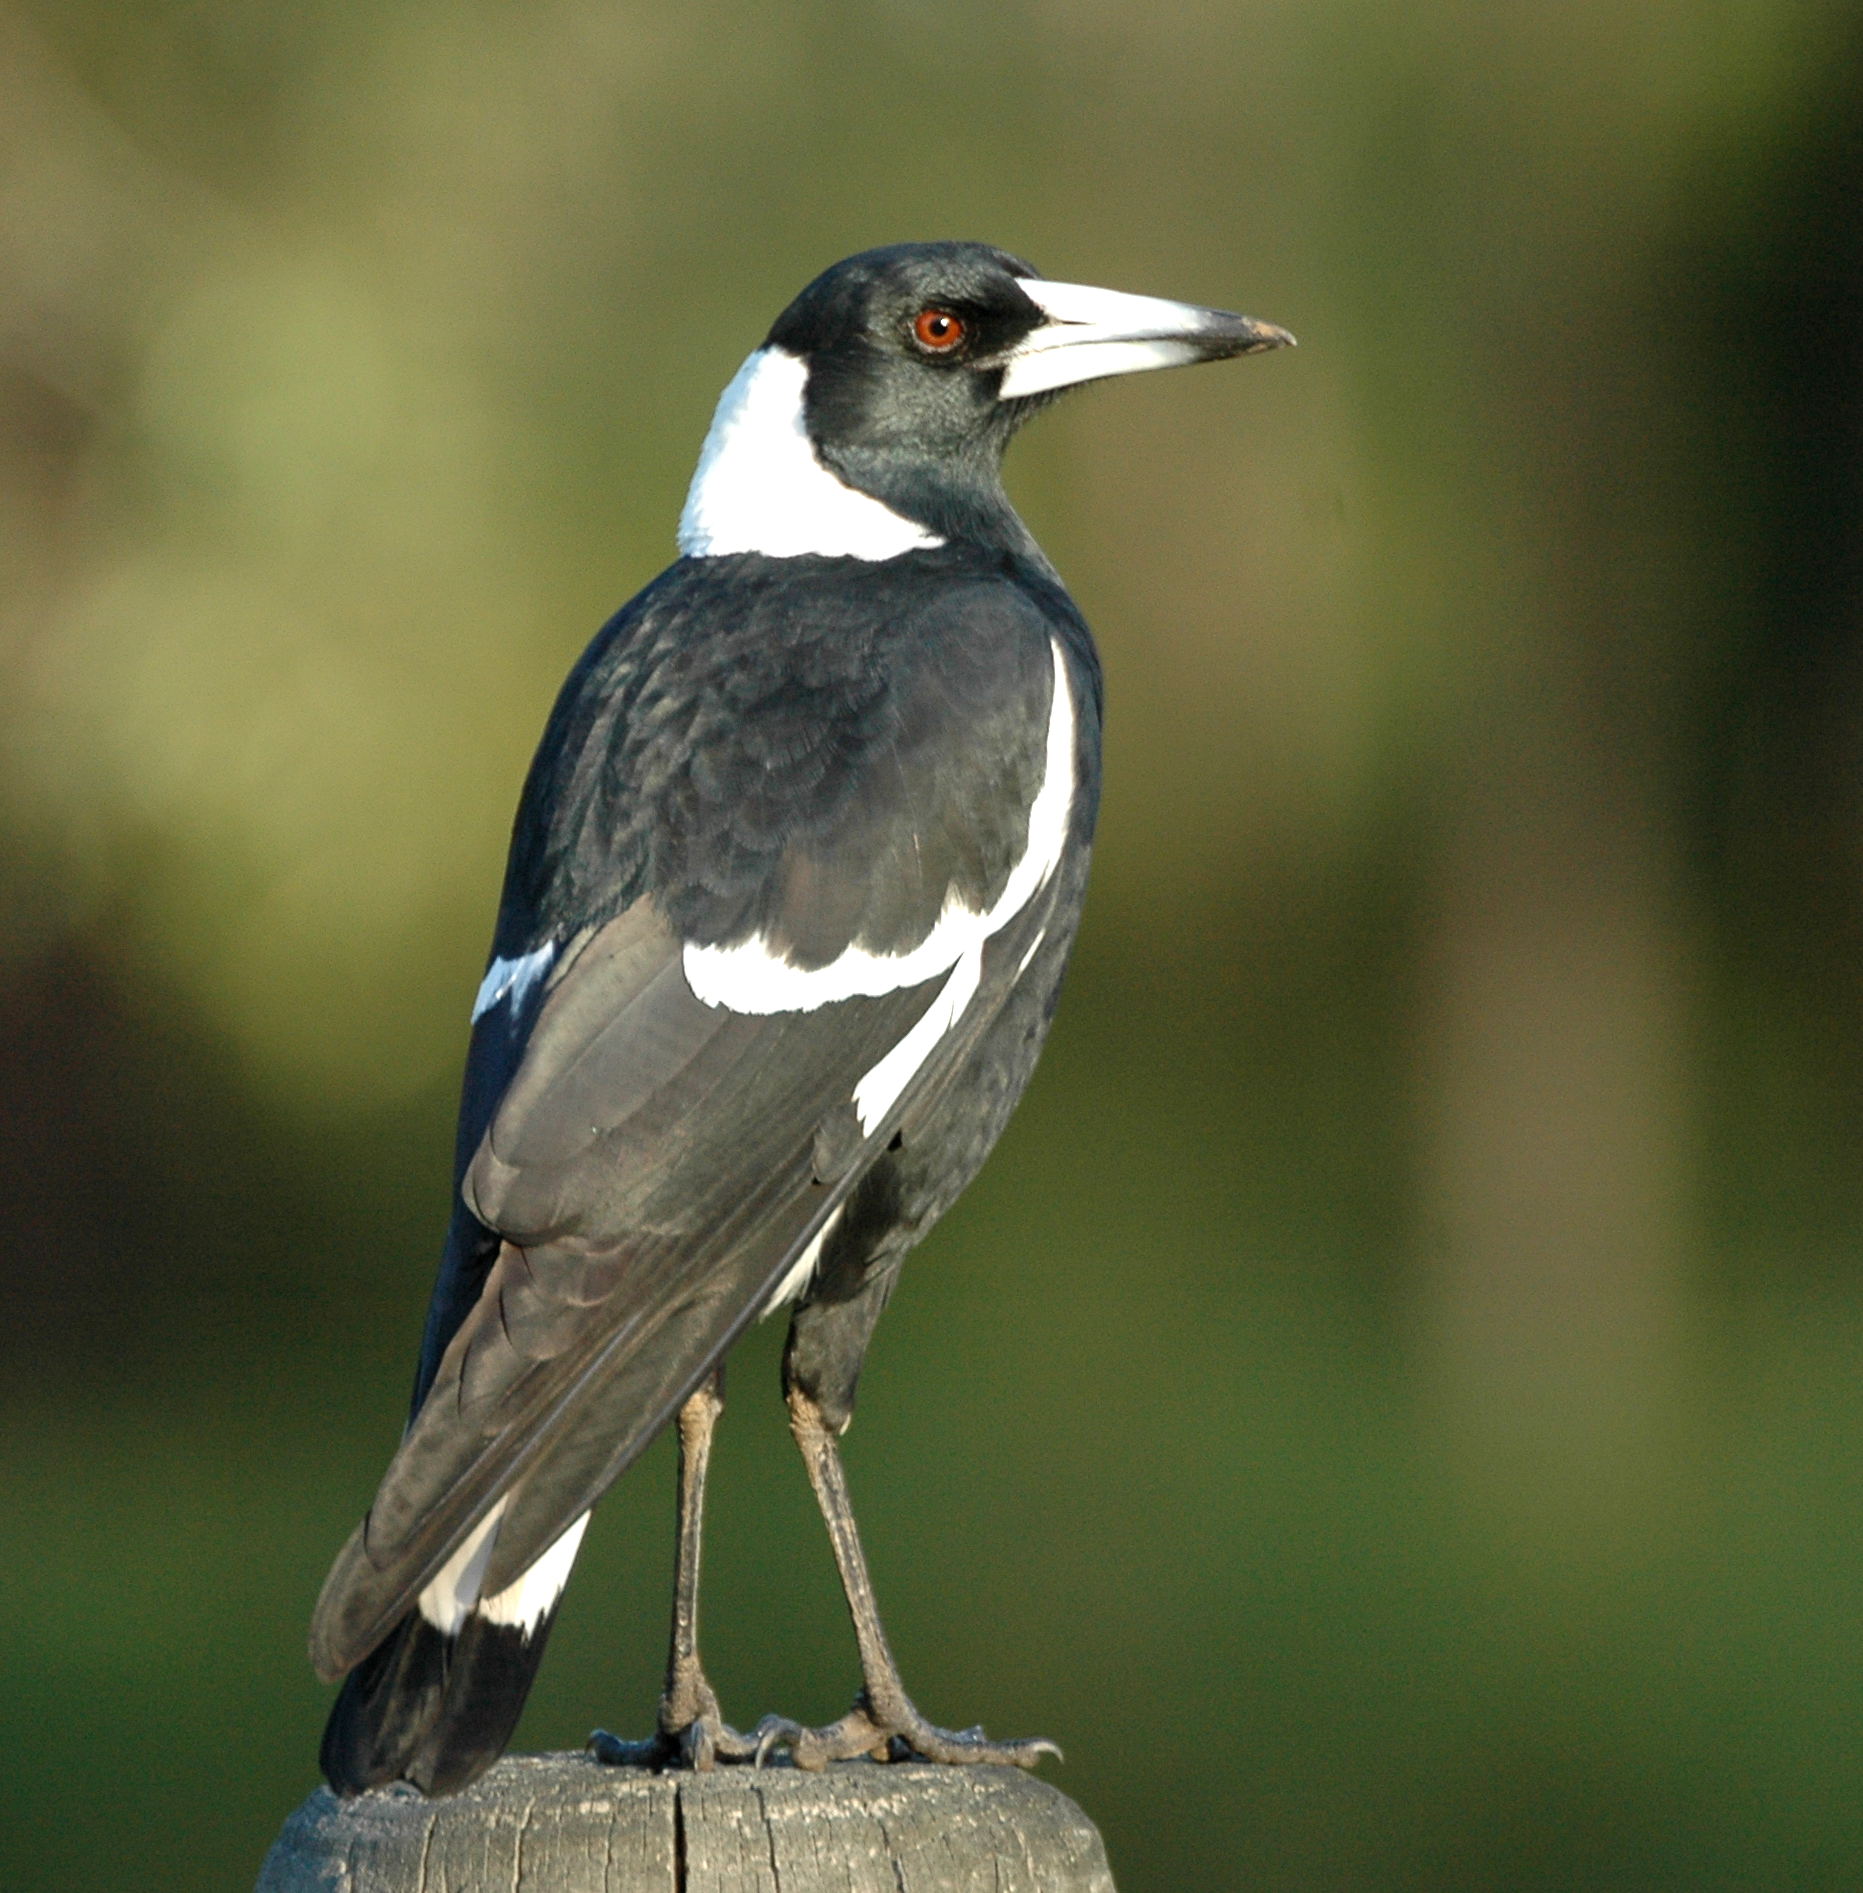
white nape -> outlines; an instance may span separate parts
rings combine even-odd
[[[925,941],[901,954],[876,954],[852,945],[827,965],[812,970],[798,967],[773,950],[761,934],[729,946],[684,946],[683,966],[690,989],[703,1003],[754,1016],[810,1010],[854,996],[878,996],[916,986],[953,968],[968,955],[980,955],[984,943],[1012,919],[1046,882],[1061,859],[1069,827],[1075,772],[1075,715],[1061,649],[1051,641],[1053,682],[1042,783],[1030,807],[1026,845],[996,902],[981,913],[953,890]]]
[[[514,1009],[521,1005],[532,986],[545,975],[555,956],[556,948],[554,941],[546,941],[543,945],[524,955],[511,959],[495,958],[480,984],[471,1017],[473,1023],[509,996]]]
[[[565,1586],[590,1515],[584,1512],[512,1585],[481,1601],[480,1590],[507,1504],[502,1496],[459,1546],[419,1596],[417,1607],[424,1620],[445,1634],[456,1635],[470,1614],[532,1635]]]
[[[697,557],[753,552],[775,557],[844,555],[875,562],[944,543],[940,537],[842,481],[818,460],[805,423],[806,362],[784,350],[765,346],[746,360],[719,400],[681,516],[677,539],[682,553]]]
[[[835,1209],[771,1292],[759,1314],[759,1320],[766,1319],[778,1309],[801,1294],[813,1278],[826,1242],[841,1218],[844,1205]]]
[[[999,389],[1002,398],[1020,398],[1098,378],[1193,363],[1202,352],[1193,338],[1211,327],[1211,313],[1195,305],[1074,284],[1025,277],[1018,285],[1049,319],[1010,350]]]

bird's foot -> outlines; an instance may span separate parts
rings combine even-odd
[[[678,1678],[661,1701],[657,1733],[643,1740],[626,1740],[599,1729],[591,1733],[587,1746],[594,1760],[609,1765],[644,1767],[658,1772],[682,1768],[702,1773],[711,1771],[720,1761],[760,1761],[764,1752],[759,1733],[746,1736],[723,1721],[715,1693],[699,1671]]]
[[[1043,1756],[1062,1757],[1055,1743],[1042,1739],[1000,1743],[990,1741],[979,1726],[956,1733],[933,1726],[903,1694],[881,1712],[864,1691],[849,1712],[836,1722],[821,1728],[808,1728],[784,1717],[766,1716],[753,1733],[754,1760],[761,1766],[774,1751],[786,1750],[797,1767],[815,1772],[832,1762],[864,1757],[878,1761],[923,1761],[955,1765],[995,1764],[1033,1768]]]
[[[685,1769],[701,1773],[708,1772],[721,1762],[750,1762],[760,1758],[759,1735],[743,1735],[715,1716],[702,1716],[674,1731],[662,1730],[645,1739],[629,1740],[599,1728],[591,1733],[586,1746],[591,1757],[602,1764],[648,1768],[656,1772]]]

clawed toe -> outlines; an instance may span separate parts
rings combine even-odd
[[[761,1768],[781,1752],[803,1771],[818,1772],[832,1763],[862,1758],[886,1762],[930,1762],[945,1765],[1000,1765],[1033,1768],[1045,1756],[1061,1759],[1061,1750],[1051,1741],[1036,1739],[1000,1743],[991,1741],[980,1726],[949,1732],[930,1723],[908,1702],[892,1715],[877,1714],[863,1695],[843,1718],[827,1725],[812,1728],[787,1717],[767,1715],[745,1736],[714,1715],[702,1715],[677,1730],[665,1730],[648,1739],[629,1741],[597,1729],[586,1745],[594,1760],[609,1765],[708,1772],[720,1763],[746,1763]]]
[[[664,1751],[659,1737],[642,1740],[631,1740],[618,1737],[606,1730],[599,1728],[591,1732],[586,1744],[587,1751],[594,1760],[603,1765],[633,1767],[657,1767],[663,1765]]]
[[[760,1769],[779,1748],[788,1749],[793,1755],[795,1744],[805,1739],[810,1733],[804,1726],[788,1718],[775,1715],[765,1715],[753,1732],[754,1747],[753,1764]]]
[[[1034,1768],[1044,1756],[1064,1760],[1061,1749],[1050,1740],[1039,1738],[1000,1743],[990,1741],[980,1727],[953,1733],[920,1721],[910,1732],[893,1735],[894,1759],[917,1759],[949,1765],[1000,1765]]]
[[[644,1740],[628,1740],[599,1729],[592,1732],[586,1746],[593,1760],[606,1765],[648,1768],[658,1773],[677,1768],[705,1774],[721,1762],[761,1761],[763,1752],[756,1739],[739,1733],[715,1716],[700,1716],[681,1728],[661,1731]]]
[[[924,1718],[908,1701],[889,1714],[877,1713],[864,1693],[847,1715],[823,1728],[808,1728],[782,1717],[766,1716],[754,1733],[754,1761],[761,1767],[776,1750],[785,1750],[798,1768],[815,1772],[833,1762],[862,1758],[891,1762],[925,1761],[948,1765],[1004,1765],[1032,1768],[1045,1756],[1062,1757],[1055,1743],[1041,1739],[1002,1743],[991,1742],[980,1726],[957,1732],[940,1729]]]

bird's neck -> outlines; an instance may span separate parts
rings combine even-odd
[[[946,542],[964,542],[1046,564],[1033,538],[1013,508],[1002,485],[999,455],[984,446],[971,462],[942,460],[935,464],[881,447],[816,445],[817,456],[840,481]]]
[[[820,441],[808,428],[806,364],[781,348],[766,346],[750,356],[721,396],[687,498],[678,536],[682,551],[697,556],[751,552],[780,557],[807,554],[881,560],[944,543],[966,543],[1040,562],[1040,553],[1003,492],[1000,468],[1008,427],[980,436],[962,452],[929,457],[908,440]]]

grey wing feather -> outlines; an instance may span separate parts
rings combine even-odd
[[[312,1653],[321,1672],[338,1675],[368,1652],[496,1499],[517,1487],[483,1583],[488,1595],[520,1573],[646,1442],[758,1306],[856,1179],[858,1164],[830,1182],[815,1174],[816,1126],[841,1114],[856,1082],[924,1013],[938,982],[802,1014],[742,1015],[702,1005],[684,984],[675,936],[643,905],[593,937],[546,997],[522,1062],[467,1169],[463,1191],[475,1215],[504,1238],[479,1296],[454,1334],[365,1520],[333,1567],[312,1626]]]
[[[494,1502],[507,1502],[482,1589],[492,1595],[521,1573],[624,1469],[757,1310],[895,1130],[921,1119],[994,1018],[1053,905],[1050,885],[987,943],[980,988],[878,1124],[863,1132],[848,1109],[856,1085],[923,1017],[943,980],[794,1013],[746,1015],[702,1004],[684,980],[679,932],[647,898],[571,944],[553,970],[523,1042],[474,1037],[460,1186],[469,1237],[437,1295],[418,1408],[372,1506],[327,1579],[312,1626],[312,1660],[326,1677],[342,1673],[372,1649]],[[850,913],[822,933],[828,910],[813,863],[847,886],[888,887],[923,919],[889,914],[888,935],[922,939],[951,885],[986,903],[1027,834],[1012,813],[988,860],[959,871],[977,809],[1026,808],[1039,782],[1050,673],[1046,631],[996,643],[977,673],[978,710],[948,697],[949,668],[909,694],[884,755],[901,769],[905,828],[863,835],[858,809],[775,865],[767,935],[816,963],[832,957],[858,923]],[[941,868],[926,879],[920,853],[935,837]]]

